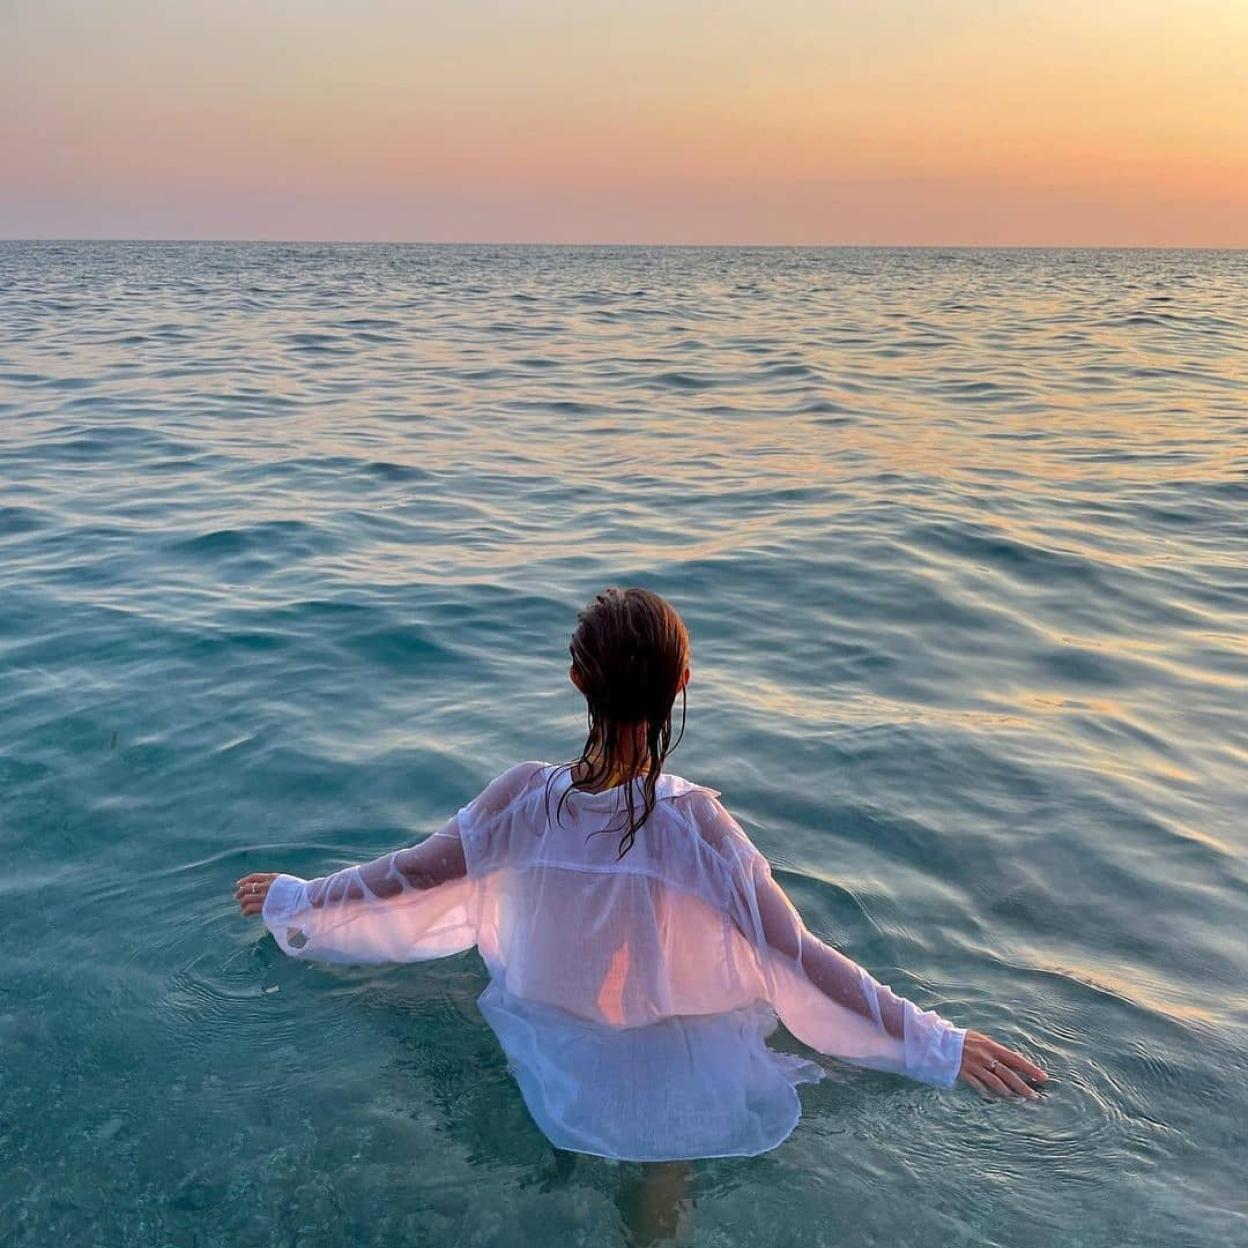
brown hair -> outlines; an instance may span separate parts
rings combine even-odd
[[[572,790],[597,790],[619,772],[632,771],[623,787],[625,816],[618,856],[624,856],[655,807],[657,782],[666,756],[683,738],[687,706],[682,680],[690,655],[688,632],[678,613],[663,597],[642,588],[611,588],[602,591],[580,612],[569,650],[587,702],[588,733],[579,759],[563,766],[581,773],[561,795],[555,817]],[[645,753],[641,811],[636,809],[634,778],[641,773],[635,744],[644,731]],[[682,695],[681,731],[672,742],[672,712],[677,692]]]

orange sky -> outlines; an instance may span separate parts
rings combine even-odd
[[[0,2],[0,237],[204,237],[505,241],[1083,244],[1248,246],[1248,0],[991,0],[920,0],[574,3],[570,0],[113,0],[99,4]]]

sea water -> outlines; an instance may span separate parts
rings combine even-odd
[[[579,607],[605,584],[645,584],[674,600],[694,638],[688,729],[668,769],[720,789],[813,929],[902,993],[1026,1052],[1053,1074],[1039,1104],[994,1103],[824,1061],[830,1078],[802,1089],[803,1122],[772,1154],[694,1166],[692,1240],[701,1245],[1231,1245],[1248,1235],[1248,253],[1128,251],[625,249],[48,243],[0,245],[0,1241],[7,1245],[531,1245],[623,1243],[628,1166],[589,1158],[557,1168],[474,1004],[486,978],[475,951],[423,966],[352,969],[293,963],[230,900],[234,879],[252,869],[315,875],[419,839],[513,761],[573,757],[585,730],[565,648]]]

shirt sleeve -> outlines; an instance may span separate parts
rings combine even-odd
[[[865,969],[812,934],[784,890],[774,879],[769,862],[734,823],[721,844],[728,861],[728,910],[745,946],[744,956],[754,964],[768,998],[784,1025],[801,1041],[824,1053],[864,1067],[892,1072],[940,1087],[953,1086],[959,1074],[965,1029],[954,1026],[931,1010],[924,1011],[872,977]]]
[[[451,955],[479,945],[483,920],[498,869],[505,864],[503,827],[506,815],[529,794],[544,765],[533,762],[516,765],[497,777],[438,831],[419,844],[311,881],[284,873],[273,880],[262,910],[262,918],[284,952],[293,957],[343,963],[415,962]]]
[[[264,922],[286,954],[298,958],[351,963],[413,962],[446,956],[471,948],[476,942],[477,881],[468,876],[458,814],[441,829],[413,847],[396,850],[366,864],[349,867],[313,881],[282,873],[273,880],[261,911]]]

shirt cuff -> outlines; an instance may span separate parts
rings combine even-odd
[[[290,938],[295,933],[290,924],[295,915],[307,905],[306,885],[303,880],[288,874],[279,874],[272,881],[262,907],[262,919],[284,952],[294,955],[297,947],[291,945]]]
[[[960,1072],[966,1029],[956,1027],[941,1018],[923,1027],[920,1037],[907,1035],[907,1072],[912,1078],[943,1088],[952,1087],[956,1082]],[[919,1015],[923,1020],[927,1024],[927,1015]]]

